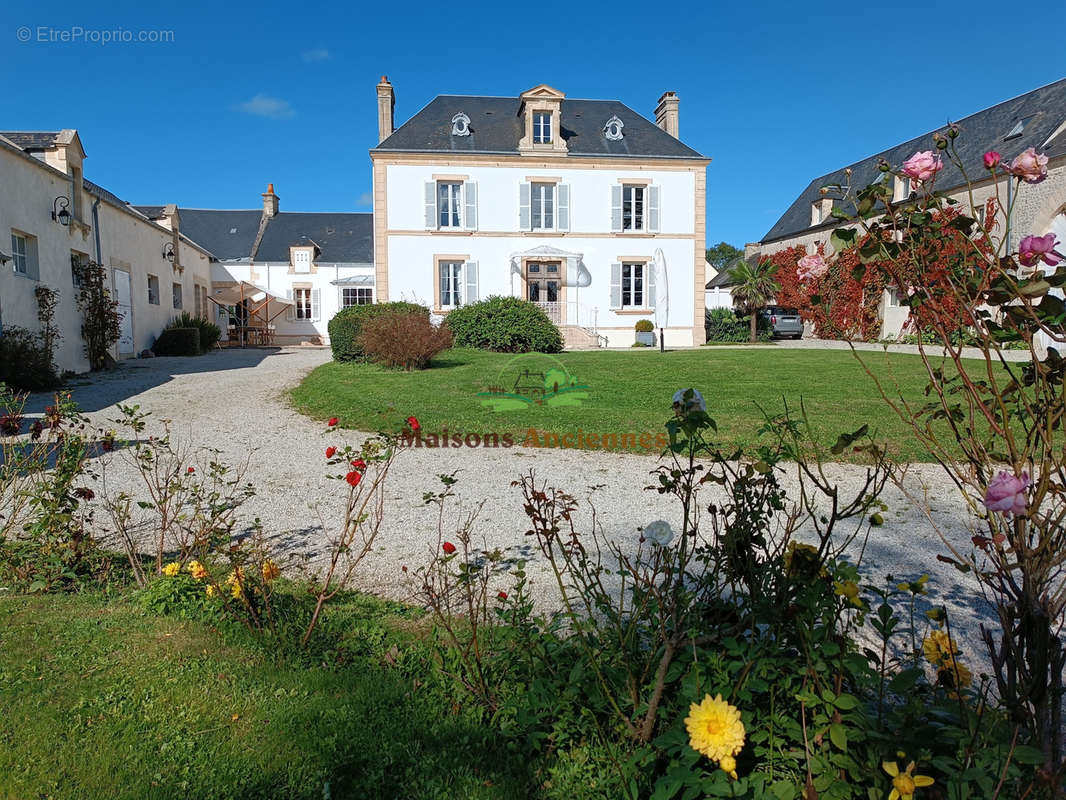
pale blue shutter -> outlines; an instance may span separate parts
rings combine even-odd
[[[312,321],[320,321],[321,317],[321,290],[316,288],[311,290],[311,317]]]
[[[295,307],[291,304],[287,306],[286,315],[286,320],[293,321],[295,318]],[[290,288],[286,290],[286,299],[292,302],[294,295],[294,291]]]
[[[655,275],[656,271],[654,263],[648,263],[644,264],[645,284],[645,297],[644,308],[654,308],[656,303],[656,292]]]
[[[463,184],[464,200],[464,227],[468,230],[477,230],[478,224],[477,195],[477,186],[476,182],[466,182]]]
[[[528,182],[522,182],[520,186],[519,215],[519,230],[530,230],[532,225],[531,220],[531,184]]]
[[[616,309],[621,308],[622,302],[622,264],[617,262],[611,264],[610,303],[611,308]]]
[[[478,301],[478,263],[474,261],[467,261],[464,266],[464,276],[465,284],[464,303],[469,305]]]
[[[660,187],[652,185],[648,187],[648,226],[649,232],[655,233],[659,232],[660,226]]]
[[[622,185],[611,185],[611,228],[612,232],[622,232]]]
[[[567,184],[558,184],[557,189],[557,205],[556,214],[557,230],[565,232],[570,230],[570,186]]]
[[[436,196],[437,186],[435,182],[425,182],[425,229],[435,229],[438,227],[437,218],[437,211]]]

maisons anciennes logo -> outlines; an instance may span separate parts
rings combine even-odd
[[[551,407],[578,406],[589,397],[588,386],[580,383],[558,359],[544,354],[530,353],[517,356],[507,362],[491,385],[477,394],[481,404],[495,412],[501,412],[527,409],[535,405]]]

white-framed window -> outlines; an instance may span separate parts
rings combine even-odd
[[[159,282],[159,277],[152,275],[147,275],[148,289],[148,303],[152,305],[160,305]]]
[[[622,263],[621,308],[645,308],[645,278],[647,265],[643,263]]]
[[[172,305],[174,310],[181,310],[183,307],[183,289],[181,283],[172,283]]]
[[[622,231],[645,231],[645,199],[646,187],[642,185],[633,185],[627,184],[623,186],[622,197]]]
[[[297,320],[312,320],[312,289],[308,288],[298,288],[293,290],[293,300],[295,304],[294,315]]]
[[[83,286],[83,269],[91,260],[87,254],[72,250],[71,253],[71,269],[72,285],[75,290],[80,290]]]
[[[462,182],[438,181],[437,186],[437,197],[438,227],[444,229],[461,227],[462,193]]]
[[[310,273],[312,266],[312,256],[310,248],[294,248],[292,251],[293,269],[295,273]]]
[[[533,230],[553,230],[555,226],[555,183],[531,183],[531,190],[532,226]]]
[[[897,289],[893,287],[886,288],[886,307],[893,308],[898,308],[902,307]]]
[[[13,269],[15,273],[31,277],[33,276],[32,262],[33,248],[33,237],[20,233],[12,232],[11,239]]]
[[[552,142],[552,116],[550,112],[534,112],[532,125],[533,127],[533,142],[536,144],[544,144]]]
[[[910,197],[912,191],[911,178],[904,176],[896,176],[894,188],[894,201],[898,202],[906,200]]]
[[[357,305],[372,304],[373,300],[373,291],[372,287],[342,287],[342,308],[346,308]]]
[[[464,263],[460,261],[440,261],[439,266],[439,291],[441,308],[455,308],[461,304],[463,280],[463,269]]]

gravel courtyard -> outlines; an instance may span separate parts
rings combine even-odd
[[[84,380],[73,388],[74,398],[96,423],[103,424],[118,417],[117,403],[139,405],[156,419],[170,418],[175,437],[196,446],[219,448],[222,459],[234,464],[249,459],[248,476],[259,492],[243,509],[248,522],[259,516],[284,559],[313,564],[324,555],[324,543],[339,516],[341,485],[326,478],[324,447],[346,441],[357,443],[362,435],[347,431],[327,436],[324,424],[307,419],[290,408],[284,394],[307,373],[330,358],[328,349],[285,348],[278,350],[231,350],[214,352],[197,359],[160,358],[127,362],[114,372]],[[657,460],[653,457],[572,450],[508,449],[411,449],[396,459],[389,485],[385,522],[376,552],[364,562],[356,578],[358,587],[402,600],[412,596],[412,572],[427,561],[437,541],[435,509],[422,504],[423,493],[440,487],[436,475],[459,470],[458,490],[465,508],[484,502],[477,535],[489,546],[533,554],[518,490],[509,484],[529,469],[576,495],[583,496],[585,487],[603,485],[595,494],[598,519],[607,535],[636,547],[637,526],[661,518],[677,525],[681,515],[666,498],[645,489]],[[990,610],[975,598],[973,580],[934,558],[945,550],[924,515],[893,486],[882,497],[888,506],[883,527],[874,529],[864,555],[864,573],[869,577],[932,575],[930,600],[954,606],[954,624],[975,660],[983,649],[976,639],[978,621]],[[925,498],[951,539],[967,550],[971,533],[962,526],[964,503],[936,466],[924,465],[911,468],[908,491]],[[551,574],[533,560],[530,568],[535,596],[545,609],[553,607],[556,594]],[[864,471],[850,465],[831,465],[826,472],[844,488],[857,486]],[[111,469],[107,489],[137,492],[130,469]],[[397,411],[403,415],[419,413],[397,399]],[[32,411],[39,412],[48,398],[34,396]],[[664,396],[664,415],[671,398]]]

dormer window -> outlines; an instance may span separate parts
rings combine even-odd
[[[291,250],[291,260],[294,273],[310,273],[312,270],[312,247],[293,247]]]
[[[623,139],[623,129],[624,125],[620,119],[616,116],[612,116],[606,124],[603,130],[606,139],[612,141],[618,141]]]
[[[466,136],[470,135],[470,119],[465,113],[461,112],[452,118],[452,125],[451,136]]]
[[[1030,115],[1030,116],[1019,119],[1009,132],[1004,137],[1004,141],[1021,136],[1021,135],[1026,127],[1035,115]]]
[[[534,144],[544,144],[552,142],[552,133],[551,114],[544,112],[536,112],[533,116],[533,140]]]

